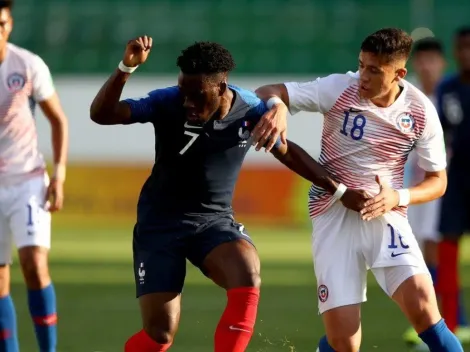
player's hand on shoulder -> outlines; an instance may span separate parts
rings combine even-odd
[[[139,65],[144,63],[147,59],[152,47],[153,41],[151,37],[144,35],[146,36],[140,36],[129,41],[126,47],[123,59],[123,63],[128,67],[135,67]]]
[[[252,132],[253,140],[253,144],[258,152],[261,148],[265,147],[267,153],[271,150],[280,136],[282,143],[287,144],[287,115],[288,111],[287,106],[283,103],[276,104],[262,116],[260,120],[256,125]]]
[[[359,212],[364,208],[365,204],[370,198],[369,194],[366,191],[357,189],[348,188],[343,195],[340,200],[345,207],[349,209],[354,211]]]
[[[399,205],[399,196],[398,192],[387,184],[382,181],[379,176],[376,176],[376,181],[380,187],[380,192],[374,197],[365,202],[364,207],[360,212],[363,220],[368,221],[383,215]]]

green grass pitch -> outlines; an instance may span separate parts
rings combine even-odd
[[[51,270],[57,291],[59,315],[59,352],[115,352],[123,350],[123,344],[128,337],[140,328],[140,320],[134,288],[131,260],[132,222],[118,225],[112,222],[98,226],[84,225],[73,226],[65,221],[57,221],[54,229],[51,259]],[[261,256],[263,285],[257,327],[248,352],[301,352],[314,351],[317,342],[323,331],[320,318],[317,314],[317,298],[310,252],[310,232],[309,228],[299,229],[258,227],[246,225],[256,243]],[[211,351],[214,330],[225,303],[225,293],[188,264],[189,269],[183,299],[183,307],[180,328],[171,352],[203,352]],[[361,351],[399,352],[407,350],[400,337],[407,326],[397,307],[388,299],[371,277],[368,294],[369,301],[363,305],[363,343]],[[17,307],[21,352],[33,352],[37,350],[26,303],[26,295],[18,265],[14,264],[12,275],[12,293]],[[462,281],[465,287],[465,296],[470,307],[470,241],[466,240],[462,249]]]

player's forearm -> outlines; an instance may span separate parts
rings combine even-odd
[[[286,106],[289,106],[289,97],[287,89],[285,85],[281,83],[282,84],[277,84],[267,85],[260,87],[255,91],[259,98],[267,102],[270,98],[274,97],[278,97],[284,102]]]
[[[68,131],[68,123],[65,117],[55,121],[54,123],[51,123],[52,146],[54,167],[52,177],[65,181],[66,165],[67,161],[69,140]]]
[[[120,99],[124,86],[130,75],[129,73],[125,73],[117,69],[116,70],[101,88],[91,104],[90,111],[90,116],[93,121],[100,124],[110,124],[114,123],[115,116],[118,114],[119,109]]]
[[[410,204],[419,204],[428,202],[439,198],[443,196],[446,190],[447,186],[447,175],[445,171],[429,173],[431,172],[426,173],[425,179],[420,183],[414,187],[409,188],[410,198]]]
[[[296,144],[288,140],[287,145],[283,145],[278,149],[273,151],[272,154],[282,163],[290,169],[305,179],[333,194],[336,192],[339,183],[335,181],[321,165],[316,161],[304,150]]]

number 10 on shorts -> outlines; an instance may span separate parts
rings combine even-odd
[[[403,237],[402,236],[397,229],[393,228],[390,224],[387,224],[388,227],[390,231],[390,243],[388,246],[389,249],[398,249],[399,247],[403,249],[409,249],[409,245],[408,245],[403,241]],[[398,240],[397,242],[397,238],[398,236]]]

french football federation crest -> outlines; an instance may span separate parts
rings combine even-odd
[[[249,130],[248,129],[250,125],[250,122],[248,121],[243,121],[242,127],[239,128],[238,135],[242,140],[246,140],[249,139],[251,134]]]
[[[18,73],[13,73],[7,77],[7,86],[10,92],[15,92],[19,91],[25,86],[26,80],[24,76]]]
[[[401,132],[406,133],[412,132],[414,128],[415,123],[414,119],[410,114],[406,113],[399,115],[397,119],[397,126],[400,130]]]

